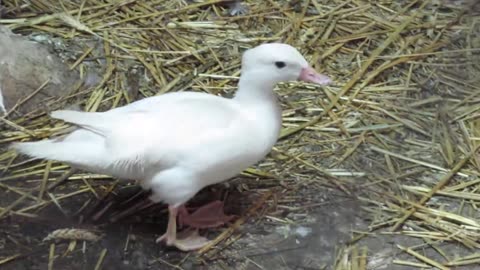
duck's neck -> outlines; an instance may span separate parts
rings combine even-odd
[[[238,101],[238,102],[247,104],[270,103],[277,103],[277,98],[273,90],[276,84],[277,83],[267,78],[262,78],[258,76],[253,76],[254,74],[248,74],[242,74],[239,81],[238,89],[235,95],[234,100]]]
[[[268,153],[277,140],[280,132],[282,120],[281,108],[276,95],[273,90],[275,86],[276,82],[272,81],[268,76],[258,76],[259,72],[254,74],[242,74],[239,83],[237,92],[233,100],[239,104],[250,117],[252,126],[258,136],[257,139],[262,142],[264,149],[256,149],[265,152],[261,155]]]

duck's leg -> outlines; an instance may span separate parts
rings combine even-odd
[[[232,220],[235,216],[225,215],[224,212],[224,205],[222,201],[217,200],[201,207],[191,214],[188,211],[184,206],[180,206],[178,213],[178,221],[181,226],[186,225],[191,226],[189,227],[200,229],[217,227],[223,225],[228,222]]]
[[[195,231],[190,232],[186,235],[182,235],[182,238],[177,238],[177,231],[176,220],[178,212],[178,207],[169,206],[169,217],[167,229],[166,233],[158,238],[156,241],[157,243],[165,241],[167,246],[174,246],[183,251],[187,251],[199,249],[209,243],[208,239],[205,238],[198,235],[199,234]]]

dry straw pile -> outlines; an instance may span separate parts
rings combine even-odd
[[[235,89],[240,67],[240,54],[243,50],[264,42],[282,41],[298,47],[317,69],[333,77],[336,84],[323,88],[302,84],[283,84],[277,88],[284,110],[284,126],[281,139],[270,157],[261,164],[246,171],[245,176],[266,178],[248,186],[264,196],[265,200],[256,203],[250,213],[266,205],[283,204],[286,209],[308,212],[315,201],[305,201],[298,193],[304,187],[311,189],[333,188],[362,202],[366,217],[370,222],[368,229],[353,233],[351,242],[339,249],[335,269],[366,269],[370,254],[356,245],[373,234],[400,234],[423,240],[424,245],[398,246],[398,251],[410,254],[409,260],[398,260],[394,263],[418,267],[432,266],[441,269],[480,263],[480,222],[479,218],[480,188],[480,22],[474,1],[363,1],[357,0],[247,1],[248,14],[232,17],[217,3],[224,1],[154,0],[150,1],[34,0],[6,0],[3,4],[7,14],[16,14],[14,19],[0,19],[0,23],[17,33],[49,36],[69,44],[62,52],[73,70],[80,72],[84,82],[72,86],[71,94],[59,100],[46,100],[50,110],[78,103],[85,111],[102,111],[129,103],[133,100],[172,91],[194,90],[229,96]],[[35,217],[40,209],[50,205],[61,206],[73,197],[90,193],[93,199],[110,190],[115,181],[103,181],[109,177],[82,173],[70,174],[65,184],[59,177],[69,171],[68,167],[57,162],[22,160],[9,150],[0,153],[0,189],[13,195],[0,205],[0,218],[14,215]],[[67,125],[48,118],[44,107],[22,117],[13,113],[0,119],[4,127],[0,133],[0,144],[23,140],[36,140],[65,132]],[[442,249],[442,242],[458,243],[469,251],[467,256],[455,256]],[[220,244],[248,217],[246,213],[232,228],[217,239]],[[442,259],[433,259],[420,252],[426,246],[434,248]],[[55,188],[60,181],[71,190]],[[1,262],[19,259],[17,253]],[[273,190],[281,190],[274,197],[268,196]]]

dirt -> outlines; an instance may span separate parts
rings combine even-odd
[[[260,209],[228,239],[237,239],[227,247],[222,243],[213,248],[212,254],[200,257],[195,253],[186,253],[155,243],[155,239],[166,230],[167,212],[165,205],[154,205],[119,218],[119,214],[134,206],[148,201],[148,195],[132,182],[122,182],[117,186],[114,179],[90,181],[91,186],[97,193],[98,197],[89,192],[61,201],[61,208],[51,204],[37,212],[37,217],[20,216],[13,214],[0,220],[0,259],[19,254],[18,258],[2,265],[3,270],[25,270],[48,269],[50,246],[55,243],[53,269],[94,269],[102,252],[107,252],[100,268],[106,270],[183,269],[333,269],[340,252],[339,248],[352,241],[353,232],[368,232],[368,214],[362,210],[362,205],[356,198],[361,192],[347,195],[335,188],[311,188],[304,186],[294,191],[293,195],[303,199],[294,201],[291,209],[277,208],[273,199],[260,205]],[[258,203],[266,190],[273,192],[273,197],[280,201],[291,199],[292,191],[286,195],[265,179],[262,187],[255,179],[237,178],[225,184],[214,185],[200,192],[189,205],[194,207],[215,200],[224,200],[226,213],[239,217],[245,215],[248,208]],[[380,230],[355,243],[368,249],[368,270],[406,270],[418,268],[397,265],[392,261],[401,259],[412,261],[411,256],[400,252],[396,245],[411,246],[424,243],[422,239],[416,239],[386,232]],[[44,238],[56,229],[79,228],[90,230],[103,236],[98,242],[77,241],[75,246],[68,252],[70,241],[44,242]],[[82,184],[68,182],[54,189],[54,195],[68,194],[80,189]],[[445,252],[461,256],[466,251],[461,247],[447,243],[440,245]],[[228,225],[219,228],[203,230],[201,234],[213,239],[227,229]],[[443,261],[439,254],[427,246],[417,251],[431,258]],[[8,205],[19,196],[6,190],[2,195],[3,205]],[[29,180],[17,188],[28,190]],[[116,187],[111,193],[106,191],[112,186]],[[101,215],[102,209],[108,209]],[[477,269],[470,267],[462,269]]]
[[[92,196],[80,196],[62,205],[63,212],[53,206],[42,210],[38,218],[21,218],[13,216],[0,222],[0,230],[4,239],[1,257],[6,257],[16,253],[26,254],[26,258],[14,260],[1,269],[45,269],[48,264],[49,243],[41,240],[55,229],[73,227],[77,228],[100,229],[105,235],[99,242],[86,242],[85,247],[86,252],[82,252],[82,241],[78,242],[74,252],[61,256],[67,249],[68,241],[58,242],[54,251],[58,256],[54,262],[55,269],[91,269],[96,265],[99,255],[103,249],[107,249],[107,255],[104,260],[102,269],[172,269],[164,261],[175,264],[183,260],[186,254],[153,242],[166,228],[166,206],[159,205],[145,211],[140,211],[128,217],[112,223],[108,221],[119,212],[143,200],[145,196],[131,201],[126,205],[121,205],[140,190],[136,187],[119,188],[116,196],[110,196],[106,199],[97,200]],[[300,267],[304,269],[321,269],[320,266],[333,264],[336,246],[349,239],[351,229],[361,223],[357,204],[350,199],[332,196],[331,191],[326,190],[324,194],[318,194],[318,200],[324,200],[324,205],[316,207],[307,215],[302,212],[297,214],[288,212],[276,214],[294,220],[293,224],[273,225],[268,218],[263,218],[262,222],[254,217],[238,230],[244,236],[234,243],[235,248],[221,256],[227,256],[229,265],[238,269],[252,266],[254,262],[261,265],[266,269],[272,269],[279,266],[283,269],[294,269]],[[216,197],[221,198],[220,194],[229,194],[226,201],[226,212],[240,216],[257,198],[248,192],[238,193],[231,187],[228,191],[222,184],[198,194],[194,203],[204,203]],[[216,260],[209,261],[207,266],[198,265],[198,260],[193,256],[179,265],[184,269],[214,269],[221,266],[216,264]],[[115,202],[101,221],[93,221],[91,217],[110,202]],[[202,232],[212,239],[225,229],[225,227]],[[88,200],[93,201],[81,214],[72,215]],[[127,236],[130,240],[126,249]]]

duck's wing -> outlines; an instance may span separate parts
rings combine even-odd
[[[200,144],[212,144],[231,134],[232,126],[239,114],[238,110],[230,100],[209,95],[205,95],[200,98],[196,97],[188,98],[174,99],[167,102],[157,102],[155,108],[138,106],[98,113],[71,111],[56,111],[52,113],[52,117],[77,125],[80,129],[67,136],[64,140],[58,141],[52,140],[30,143],[18,144],[16,148],[29,155],[48,159],[53,159],[74,164],[83,168],[89,168],[116,176],[129,178],[140,177],[153,167],[157,170],[165,169],[173,166],[191,151],[195,151],[195,147]]]

